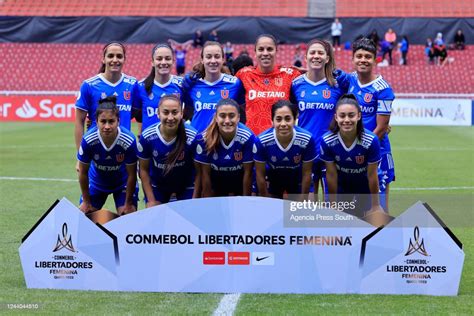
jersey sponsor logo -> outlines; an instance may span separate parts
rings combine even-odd
[[[322,92],[323,94],[323,98],[328,99],[331,97],[331,91],[326,89],[327,90],[323,90]]]
[[[283,78],[279,77],[277,78],[275,78],[274,81],[276,86],[281,87],[283,84]]]
[[[123,91],[123,96],[125,100],[130,100],[131,98],[131,92],[129,91]]]
[[[241,152],[237,151],[239,152],[234,152],[234,157],[235,161],[241,161],[243,157],[242,152]]]
[[[79,155],[83,156],[82,155],[84,154],[82,146],[80,146],[79,149]]]
[[[373,113],[375,109],[374,107],[370,106],[361,106],[361,112],[364,113]]]
[[[119,111],[123,111],[130,112],[131,110],[131,105],[121,104],[117,104],[117,106],[119,110]]]
[[[253,153],[256,154],[258,150],[256,145],[254,143],[252,150]]]
[[[116,157],[116,161],[120,163],[124,161],[125,155],[124,153],[119,153],[121,154],[117,154]]]
[[[364,101],[367,103],[371,102],[373,95],[369,93],[365,93],[364,96]]]
[[[143,147],[139,141],[137,144],[137,148],[139,152],[143,152]]]
[[[223,99],[227,99],[229,96],[229,90],[225,89],[224,89],[220,91],[221,93],[221,98]]]
[[[298,104],[300,111],[304,111],[306,109],[316,109],[327,110],[332,111],[333,110],[335,106],[333,103],[313,102],[309,102],[299,101]]]
[[[359,164],[363,164],[365,159],[365,156],[363,155],[359,155],[355,157],[356,163]]]
[[[281,91],[263,91],[249,90],[249,95],[248,93],[249,100],[253,100],[257,98],[279,98],[283,99],[286,98],[286,93]]]
[[[280,72],[286,72],[286,73],[291,75],[292,73],[293,75],[293,69],[291,68],[281,67],[280,70]]]
[[[200,101],[196,101],[195,104],[195,110],[198,112],[202,110],[214,110],[217,103],[203,103]]]
[[[158,115],[158,108],[155,108],[148,106],[146,109],[147,116],[150,117],[154,117]]]
[[[196,146],[196,153],[198,154],[202,154],[203,152],[202,146],[199,144]]]

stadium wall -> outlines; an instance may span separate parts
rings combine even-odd
[[[298,43],[307,42],[314,38],[330,38],[330,27],[333,20],[329,18],[243,17],[130,17],[32,17],[4,16],[0,19],[0,43],[45,43],[103,43],[115,40],[131,43],[150,43],[163,42],[170,38],[182,42],[191,39],[195,30],[200,29],[207,35],[213,28],[218,30],[221,42],[230,41],[236,43],[253,43],[258,34],[267,33],[273,34],[284,43]],[[340,18],[344,28],[342,38],[342,42],[351,41],[359,35],[367,35],[375,28],[381,37],[389,27],[393,28],[398,35],[407,35],[411,44],[424,44],[427,37],[433,38],[437,32],[442,32],[449,43],[457,29],[462,29],[467,35],[474,27],[474,18]],[[474,44],[474,37],[466,36],[467,44]]]

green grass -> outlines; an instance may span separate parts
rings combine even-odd
[[[392,214],[398,214],[405,207],[398,206],[396,201],[408,195],[414,199],[422,199],[431,204],[463,243],[466,255],[459,296],[452,297],[361,295],[242,295],[235,314],[377,314],[381,313],[398,314],[404,313],[425,314],[473,314],[474,270],[473,247],[474,243],[473,214],[473,181],[474,127],[394,127],[391,138],[398,179],[391,187],[393,196]],[[7,312],[6,303],[40,303],[39,314],[58,314],[67,311],[73,314],[107,314],[210,314],[217,306],[222,295],[214,294],[131,293],[121,292],[34,290],[26,289],[18,253],[19,242],[24,235],[55,200],[64,196],[73,202],[77,202],[80,194],[79,185],[75,182],[0,180],[0,230],[2,234],[0,241],[0,313]],[[73,143],[73,125],[64,123],[2,123],[0,125],[0,177],[27,177],[75,179],[75,149]],[[397,188],[419,188],[424,187],[470,187],[472,189],[436,191],[397,191]],[[459,216],[458,221],[449,221],[453,214]],[[113,201],[108,201],[106,207],[113,210]],[[449,197],[448,202],[442,203],[443,197]],[[9,312],[24,314],[25,310]],[[422,150],[414,149],[422,146]]]

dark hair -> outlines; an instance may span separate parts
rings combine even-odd
[[[352,52],[353,56],[355,54],[357,50],[365,50],[373,54],[375,60],[375,58],[377,54],[376,44],[370,39],[365,37],[362,37],[358,39],[352,44]]]
[[[117,41],[112,41],[108,43],[103,47],[103,58],[104,56],[105,58],[108,47],[114,45],[120,46],[122,48],[124,55],[124,59],[126,56],[126,51],[125,46],[121,43]],[[105,62],[104,64],[103,62],[99,70],[99,73],[104,73],[106,68]]]
[[[120,119],[119,110],[117,106],[116,105],[116,97],[112,95],[98,101],[98,106],[96,110],[95,117],[96,115],[96,121],[97,121],[101,113],[105,111],[111,110],[118,120]]]
[[[311,45],[316,44],[318,44],[322,45],[325,51],[329,58],[329,60],[324,69],[326,79],[330,86],[332,86],[332,87],[336,85],[336,81],[334,77],[333,72],[336,68],[334,55],[334,51],[332,46],[328,41],[321,39],[313,39],[307,44],[307,48],[306,57],[308,53]]]
[[[183,118],[178,126],[175,145],[174,149],[169,153],[166,159],[166,167],[164,173],[164,175],[168,174],[173,168],[181,153],[184,151],[187,138],[184,122]],[[170,100],[177,102],[179,106],[180,111],[182,111],[181,102],[180,98],[173,94],[169,94],[161,97],[158,106],[159,111],[161,106],[165,101]]]
[[[219,131],[217,123],[217,112],[220,107],[225,105],[229,105],[233,106],[237,109],[237,113],[239,113],[240,108],[238,104],[235,100],[228,98],[222,99],[216,104],[216,110],[213,117],[211,122],[205,131],[205,139],[207,151],[208,154],[215,152],[219,143]]]
[[[232,63],[233,74],[235,74],[241,69],[247,66],[252,66],[254,65],[253,60],[251,57],[246,54],[242,54],[244,55],[239,55]]]
[[[276,111],[281,108],[285,107],[285,106],[290,108],[292,114],[294,119],[296,120],[298,112],[298,109],[296,105],[287,100],[280,100],[278,101],[272,105],[271,114],[272,120],[274,119]]]
[[[356,98],[353,94],[345,94],[340,97],[340,98],[336,104],[334,112],[336,116],[337,110],[338,109],[340,105],[344,105],[347,104],[352,105],[356,107],[358,113],[361,113],[361,108]],[[357,138],[361,139],[364,129],[362,118],[357,122],[356,130]],[[329,130],[334,133],[338,133],[340,129],[338,125],[334,116],[330,124]]]
[[[201,78],[205,78],[206,73],[205,72],[204,64],[203,64],[202,60],[204,57],[204,49],[208,46],[216,46],[220,47],[223,60],[224,60],[224,55],[225,57],[224,51],[220,43],[213,41],[206,41],[203,46],[201,50],[200,57],[201,55],[201,60],[193,66],[192,71],[193,69],[193,74],[191,74],[191,77],[195,77],[197,74],[197,77]],[[223,65],[221,69],[221,73],[231,74],[230,73],[229,68]]]
[[[273,35],[269,34],[265,34],[267,33],[263,34],[262,34],[257,37],[255,43],[255,52],[258,42],[261,38],[270,38],[273,42],[277,51],[278,47],[278,42],[276,38]]]
[[[154,83],[155,73],[155,67],[152,66],[151,70],[148,76],[143,81],[145,89],[148,95],[150,95],[152,91],[152,87]],[[151,55],[152,61],[154,60],[154,55],[157,49],[160,48],[168,48],[171,52],[174,59],[174,52],[170,45],[169,45],[165,43],[158,43],[153,47]]]

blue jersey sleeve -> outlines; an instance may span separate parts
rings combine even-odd
[[[259,138],[256,138],[255,141],[253,148],[254,157],[254,161],[259,162],[266,162],[267,160],[267,156],[266,151],[261,142]]]
[[[315,141],[314,142],[314,137],[311,137],[307,145],[303,154],[303,162],[309,162],[315,160],[317,155]]]
[[[320,146],[320,159],[326,162],[334,162],[334,156],[331,151],[324,139],[321,139]]]
[[[151,158],[151,155],[152,151],[150,142],[146,140],[142,135],[137,145],[137,154],[138,158],[144,159],[147,160]]]
[[[250,163],[254,161],[253,146],[254,148],[255,140],[255,136],[253,135],[251,135],[245,143],[243,147],[243,163]]]
[[[77,159],[83,163],[88,164],[92,161],[92,156],[93,156],[89,146],[85,140],[84,138],[83,138],[77,154]]]
[[[142,109],[142,101],[140,91],[140,86],[138,82],[136,82],[132,87],[132,93],[131,91],[132,99],[132,108],[137,109]]]
[[[335,78],[340,90],[341,90],[342,94],[344,94],[348,92],[350,83],[349,76],[351,75],[349,75],[340,69],[337,69],[333,71],[334,78]]]
[[[196,149],[195,161],[200,162],[198,163],[208,164],[210,163],[209,158],[206,147],[205,140],[202,138],[201,138],[197,140]]]
[[[380,149],[379,141],[377,137],[374,137],[370,146],[368,150],[367,156],[368,164],[378,163],[381,160]]]
[[[91,96],[89,84],[87,82],[83,82],[81,86],[79,95],[76,102],[76,108],[77,108],[84,111],[89,111],[91,102]]]
[[[137,143],[134,137],[133,143],[129,146],[129,147],[126,152],[125,156],[125,162],[127,165],[134,164],[136,163],[138,159],[137,156]]]
[[[235,101],[240,105],[244,104],[245,102],[245,90],[240,79],[237,79],[236,82],[237,95]]]
[[[377,114],[384,115],[390,115],[392,110],[392,105],[393,101],[395,98],[394,94],[391,88],[386,88],[378,93],[377,106]]]

